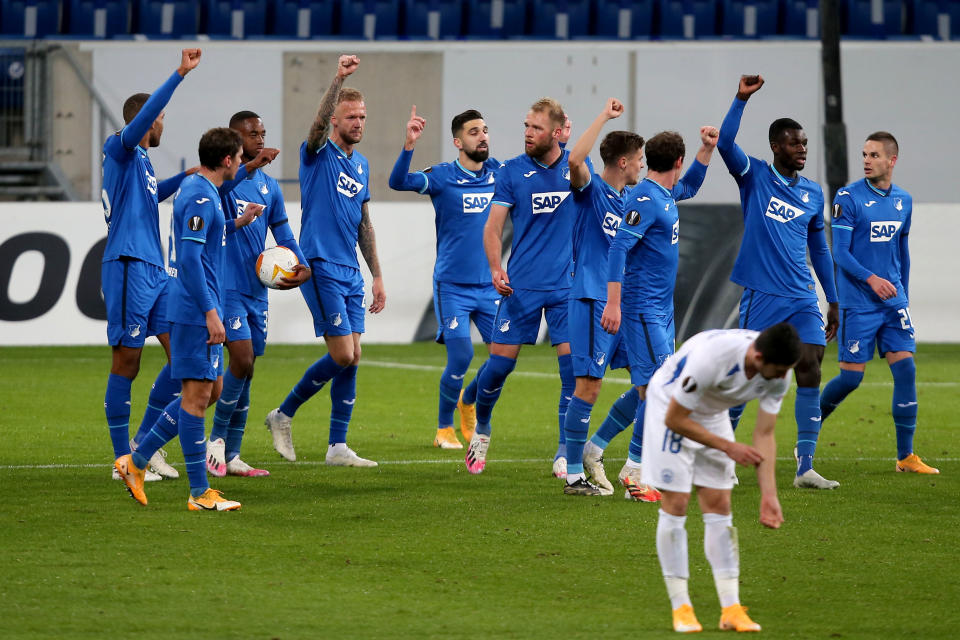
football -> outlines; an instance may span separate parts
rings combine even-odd
[[[267,287],[277,289],[281,278],[292,278],[294,274],[294,268],[299,262],[294,252],[284,246],[276,246],[264,250],[258,257],[256,263],[256,269],[259,280]]]

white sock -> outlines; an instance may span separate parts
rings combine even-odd
[[[586,477],[584,473],[567,474],[566,479],[567,484],[573,484],[577,482],[577,480],[584,479],[585,481]]]
[[[628,458],[625,463],[625,467],[631,469],[641,469],[641,463],[634,462],[634,461]]]
[[[727,607],[739,603],[739,554],[737,532],[736,528],[732,525],[732,514],[723,515],[711,513],[704,513],[703,518],[705,530],[704,539],[704,546],[705,554],[711,567],[721,607]]]
[[[687,538],[685,527],[686,516],[675,516],[668,514],[661,509],[659,513],[656,541],[656,548],[672,609],[676,609],[685,604],[691,604],[687,587],[689,576]]]
[[[336,443],[328,445],[328,451],[333,452],[341,452],[346,451],[347,447],[346,443]]]

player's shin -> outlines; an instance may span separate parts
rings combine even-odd
[[[233,414],[237,407],[240,396],[247,379],[235,377],[228,367],[223,376],[223,387],[216,404],[210,436],[209,440],[226,439],[228,428]]]
[[[347,431],[356,399],[357,365],[351,365],[346,367],[333,378],[330,389],[331,402],[330,429],[328,443],[332,445],[346,442]]]
[[[178,423],[179,438],[184,455],[190,487],[190,492],[193,497],[200,497],[209,487],[206,470],[206,446],[204,420],[203,416],[195,416],[189,413],[181,407],[179,412]]]
[[[576,379],[574,374],[572,356],[568,354],[558,356],[558,362],[559,374],[561,381],[561,387],[558,405],[558,451],[555,457],[566,457],[565,446],[566,442],[564,425],[567,410],[574,393],[576,383]]]
[[[595,434],[589,440],[600,449],[605,449],[611,440],[630,425],[634,421],[639,401],[639,395],[632,386],[619,397],[611,407],[605,419]]]
[[[798,387],[796,392],[795,409],[795,418],[797,425],[797,452],[798,464],[797,475],[800,475],[811,469],[821,426],[820,395],[818,387]]]
[[[251,378],[246,378],[242,390],[230,419],[227,429],[225,443],[226,459],[228,462],[240,454],[242,439],[244,434],[250,402],[250,387],[252,380]]]
[[[441,376],[439,386],[438,427],[449,427],[453,425],[453,416],[460,394],[463,385],[463,381],[473,355],[472,343],[469,338],[448,338],[445,340],[447,355],[447,364]]]
[[[130,453],[129,438],[129,420],[131,408],[130,404],[132,380],[122,376],[110,373],[104,399],[104,407],[111,440],[115,459]]]
[[[143,438],[132,455],[134,464],[140,468],[145,468],[153,454],[178,434],[178,423],[181,410],[181,397],[175,397],[164,409],[157,418],[153,426]]]
[[[628,451],[628,458],[626,465],[635,468],[640,466],[642,458],[643,429],[646,401],[638,401],[635,416],[634,425]],[[633,395],[637,395],[635,391]]]
[[[890,368],[894,381],[892,405],[892,415],[896,430],[898,460],[903,460],[913,452],[913,439],[916,427],[918,408],[916,388],[916,370],[914,359],[910,357],[891,364]]]
[[[478,381],[486,366],[487,362],[485,360],[478,370],[476,375],[472,381],[464,388],[463,392],[462,401],[464,404],[471,405],[475,404],[477,400],[478,388]]]
[[[484,435],[491,435],[490,421],[493,408],[501,393],[504,384],[508,376],[516,366],[516,360],[503,356],[491,355],[482,370],[482,374],[478,376],[478,390],[476,406],[477,416],[477,433]]]
[[[845,369],[841,369],[839,374],[826,384],[820,397],[820,407],[822,420],[826,419],[848,395],[858,387],[864,376],[864,372]]]
[[[687,534],[685,528],[686,516],[673,516],[660,509],[656,535],[656,548],[672,609],[691,604],[688,592],[688,582],[689,576]]]
[[[739,603],[739,553],[737,531],[732,524],[732,514],[703,513],[704,529],[704,549],[706,557],[711,566],[717,592],[721,607],[728,607]]]
[[[570,402],[565,415],[564,427],[566,446],[567,468],[567,482],[570,484],[583,477],[584,472],[582,460],[584,447],[589,431],[589,425],[593,404],[574,396]]]
[[[170,366],[168,362],[160,371],[151,388],[146,409],[137,433],[134,437],[134,442],[139,444],[151,429],[166,406],[181,392],[181,381],[170,377]]]
[[[326,383],[340,372],[344,367],[338,364],[329,354],[313,363],[306,371],[300,381],[298,381],[279,408],[282,413],[288,417],[293,417],[298,409],[323,387]]]

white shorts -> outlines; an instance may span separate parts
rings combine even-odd
[[[735,462],[724,453],[674,433],[665,426],[665,415],[668,404],[661,399],[648,395],[645,412],[642,459],[642,482],[658,489],[690,494],[693,486],[720,489],[732,489],[735,483]],[[727,412],[722,412],[700,423],[711,432],[727,440],[734,440],[734,434]],[[703,418],[694,414],[693,419]]]

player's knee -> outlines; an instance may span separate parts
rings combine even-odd
[[[447,368],[449,372],[454,375],[462,375],[466,373],[473,357],[473,349],[471,341],[465,338],[454,338],[446,341],[447,357]]]
[[[805,352],[803,356],[795,368],[795,375],[798,386],[807,387],[819,386],[821,379],[821,373],[820,360]]]
[[[864,377],[864,372],[855,370],[841,369],[840,372],[840,383],[849,391],[854,391],[860,384]]]
[[[598,398],[602,383],[602,379],[586,376],[576,378],[576,385],[574,395],[580,399],[591,404],[595,404]]]
[[[916,369],[915,362],[913,357],[908,357],[891,364],[890,368],[895,384],[899,383],[902,384],[915,382],[916,376]]]
[[[243,354],[236,357],[231,356],[230,365],[230,372],[237,378],[243,378],[252,377],[254,366],[254,358],[252,354]]]

